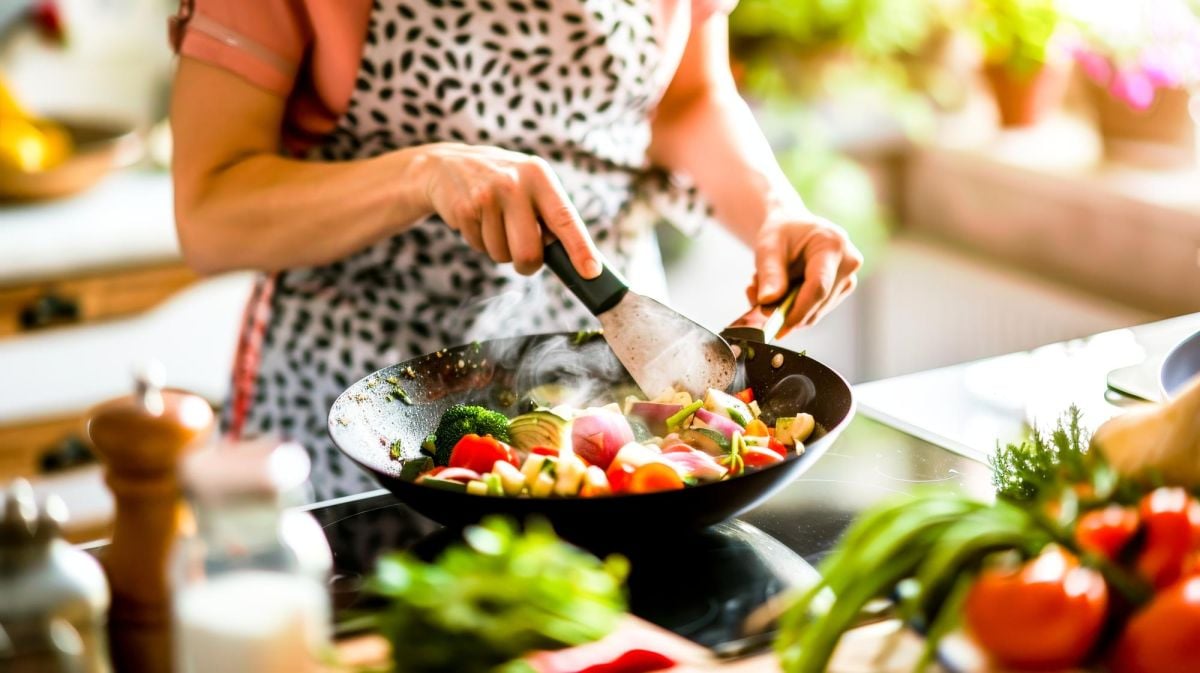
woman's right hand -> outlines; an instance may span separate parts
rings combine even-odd
[[[454,143],[437,143],[421,147],[420,173],[423,177],[428,205],[453,229],[458,231],[472,248],[485,253],[498,264],[512,262],[517,271],[528,276],[542,267],[545,233],[540,223],[562,242],[576,269],[586,278],[595,278],[601,271],[599,255],[581,219],[549,165],[538,157],[491,146],[478,146]]]

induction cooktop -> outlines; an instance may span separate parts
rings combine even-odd
[[[622,553],[632,562],[628,588],[631,611],[639,617],[723,654],[752,648],[769,640],[773,611],[782,592],[810,585],[818,576],[815,568],[858,513],[877,501],[932,484],[985,497],[991,493],[988,467],[859,415],[830,450],[808,472],[754,511],[700,531],[665,531],[651,540],[640,538],[623,543],[607,541],[601,549],[586,541],[575,541],[597,554]],[[332,549],[335,569],[332,585],[336,610],[345,611],[368,606],[359,589],[380,554],[405,548],[428,560],[459,538],[460,531],[443,528],[411,510],[383,490],[307,506],[323,527]]]

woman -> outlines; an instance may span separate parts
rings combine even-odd
[[[325,498],[361,491],[371,484],[330,446],[325,429],[327,411],[338,391],[375,368],[449,345],[498,334],[572,330],[591,324],[590,318],[541,267],[543,226],[563,241],[573,263],[586,278],[598,274],[601,254],[642,291],[662,293],[662,268],[640,204],[678,203],[678,190],[651,176],[650,166],[691,179],[725,225],[756,251],[756,275],[747,295],[757,304],[780,300],[793,276],[805,279],[785,326],[811,326],[853,289],[861,258],[841,229],[809,212],[783,175],[732,80],[727,54],[727,17],[718,0],[208,0],[184,1],[172,29],[180,59],[172,105],[177,228],[186,260],[203,273],[249,268],[264,271],[247,313],[227,423],[233,432],[278,432],[298,439],[313,453],[315,496]],[[517,298],[515,311],[496,306],[495,297]]]

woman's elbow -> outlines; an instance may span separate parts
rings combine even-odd
[[[197,273],[206,276],[218,274],[232,269],[226,255],[220,250],[212,227],[198,207],[176,203],[175,208],[176,229],[179,247],[184,263]]]

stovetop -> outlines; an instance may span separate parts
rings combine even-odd
[[[932,484],[986,497],[991,493],[989,469],[984,465],[861,416],[852,422],[835,445],[806,473],[753,512],[696,533],[667,532],[657,541],[641,539],[603,549],[591,548],[596,554],[619,552],[630,558],[632,570],[628,586],[631,611],[637,616],[708,647],[728,651],[760,641],[774,605],[770,599],[790,589],[809,585],[817,576],[815,568],[857,514],[879,500]],[[365,606],[358,589],[380,553],[406,548],[424,558],[431,558],[459,536],[410,510],[387,492],[378,491],[309,507],[322,526],[333,550],[335,606],[340,610]]]

